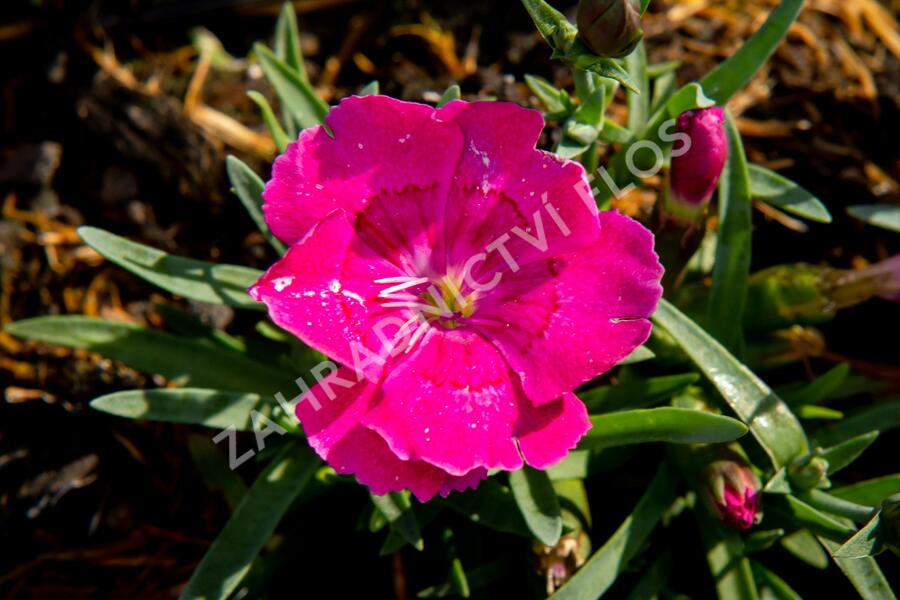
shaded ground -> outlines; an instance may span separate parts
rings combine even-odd
[[[0,175],[0,286],[0,324],[41,314],[87,314],[161,325],[153,304],[173,301],[81,245],[73,228],[86,222],[181,255],[264,268],[274,257],[227,188],[222,160],[235,152],[264,172],[272,153],[246,89],[266,90],[258,70],[238,61],[202,79],[202,96],[187,91],[198,66],[188,32],[200,24],[216,34],[234,57],[245,57],[253,41],[269,37],[278,3],[226,2],[48,2],[0,8]],[[87,401],[112,390],[163,383],[94,355],[25,343],[0,333],[0,379],[6,395],[0,406],[0,592],[7,597],[164,597],[176,594],[229,514],[222,498],[206,489],[185,447],[191,428],[124,421],[90,411]],[[768,70],[734,101],[751,160],[779,169],[820,196],[837,219],[832,226],[811,225],[805,234],[782,215],[757,213],[755,267],[800,260],[850,267],[900,252],[898,239],[862,226],[842,214],[846,204],[900,201],[900,156],[894,142],[900,111],[900,37],[891,18],[898,8],[869,0],[812,1]],[[439,2],[310,1],[297,3],[311,78],[332,101],[378,78],[383,93],[414,100],[432,100],[451,83],[460,82],[465,98],[493,96],[535,106],[521,78],[528,71],[565,85],[568,74],[552,62],[518,2],[484,2],[463,9]],[[403,564],[389,558],[374,560],[380,541],[359,526],[355,507],[362,490],[346,494],[347,519],[338,523],[315,519],[288,523],[290,573],[313,572],[300,582],[278,574],[274,588],[286,596],[333,581],[379,596],[390,594]],[[652,60],[683,60],[682,79],[693,79],[731,52],[773,2],[669,2],[655,2],[646,26]],[[900,383],[900,362],[894,341],[900,334],[895,308],[884,301],[847,311],[823,329],[828,348],[810,347],[809,368],[816,373],[835,361],[847,360],[868,373]],[[179,303],[208,322],[242,332],[250,326],[229,311]],[[408,556],[412,591],[441,579],[442,570]],[[621,495],[604,501],[613,523],[636,492],[620,480]],[[215,129],[200,106],[229,115],[248,126]],[[889,472],[877,459],[861,462],[856,477]],[[870,454],[885,456],[896,446],[896,437],[885,436]],[[341,515],[332,495],[308,510]],[[846,591],[847,584],[829,572],[827,584]],[[355,569],[352,581],[341,575],[348,561]],[[820,575],[808,568],[809,590]],[[629,205],[636,212],[652,195]],[[683,589],[693,589],[688,568]],[[624,119],[622,104],[611,114]]]

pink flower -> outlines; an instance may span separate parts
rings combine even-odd
[[[748,529],[761,520],[762,516],[759,510],[759,498],[760,482],[747,462],[738,454],[729,450],[723,450],[721,458],[708,465],[705,494],[707,502],[715,515],[724,523],[730,527],[738,529]]]
[[[340,473],[352,473],[376,494],[408,488],[421,500],[474,486],[492,469],[545,468],[562,459],[590,427],[585,409],[572,390],[615,365],[649,337],[649,316],[659,300],[662,269],[652,249],[652,235],[637,222],[613,212],[597,213],[582,166],[534,149],[544,123],[539,113],[508,103],[454,101],[440,109],[379,96],[346,98],[328,114],[325,126],[308,129],[277,159],[264,195],[267,224],[291,249],[250,289],[276,323],[342,365],[301,398],[296,411],[312,447]]]
[[[667,204],[671,211],[678,213],[680,211],[695,212],[708,204],[715,190],[727,159],[728,145],[727,138],[722,125],[724,121],[724,111],[718,107],[686,111],[677,118],[677,132],[687,135],[690,140],[690,145],[676,143],[673,149],[669,179],[669,190]]]

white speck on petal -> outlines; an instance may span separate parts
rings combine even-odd
[[[292,284],[295,278],[294,276],[285,276],[273,280],[273,285],[276,291],[279,292],[283,291],[285,288]]]
[[[365,146],[361,143],[356,144],[361,151],[364,147]]]
[[[335,279],[333,279],[329,284],[329,288],[333,293],[337,293],[340,292],[341,288],[341,284],[339,280]]]

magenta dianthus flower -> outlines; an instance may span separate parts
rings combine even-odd
[[[266,220],[274,234],[291,248],[251,289],[252,296],[265,303],[274,322],[341,365],[298,401],[297,414],[313,449],[340,473],[353,474],[376,494],[408,488],[421,500],[475,486],[492,469],[545,468],[562,459],[590,427],[585,407],[571,391],[615,365],[649,337],[649,317],[659,300],[662,269],[653,250],[653,236],[634,220],[613,212],[597,213],[582,166],[534,148],[544,123],[539,113],[508,103],[454,101],[439,109],[380,96],[346,98],[328,114],[325,125],[306,130],[276,161],[264,194]]]

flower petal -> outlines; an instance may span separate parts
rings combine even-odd
[[[274,163],[272,177],[264,191],[266,221],[273,233],[290,245],[301,239],[312,226],[336,208],[343,208],[351,218],[382,192],[398,192],[411,188],[432,189],[435,215],[443,214],[446,191],[458,161],[462,142],[457,126],[437,119],[435,109],[427,105],[400,101],[386,96],[348,97],[329,112],[324,125],[305,130]]]
[[[381,258],[357,236],[342,210],[336,210],[312,229],[306,237],[291,247],[282,259],[275,263],[250,290],[251,295],[268,306],[270,316],[275,323],[298,337],[309,345],[346,366],[357,366],[368,378],[375,380],[382,369],[384,360],[373,356],[386,356],[388,350],[377,333],[378,329],[389,340],[388,327],[398,328],[402,323],[398,316],[392,320],[377,298],[384,286],[375,282],[381,279],[399,276],[401,272],[393,265]]]
[[[455,475],[463,475],[476,467],[514,469],[523,465],[512,434],[518,415],[519,393],[503,358],[489,343],[471,331],[433,328],[422,340],[419,346],[407,357],[397,362],[382,384],[381,395],[362,423],[380,434],[401,459],[426,461]]]
[[[554,401],[539,407],[531,406],[527,400],[520,405],[520,416],[515,429],[515,434],[518,440],[520,450],[528,464],[539,469],[546,469],[561,460],[573,449],[584,434],[590,429],[591,425],[585,405],[576,395],[570,392]]]
[[[314,386],[298,403],[296,411],[311,446],[325,460],[340,474],[352,474],[376,495],[408,489],[423,503],[439,493],[445,496],[452,491],[476,486],[488,474],[482,469],[475,469],[459,477],[451,475],[440,469],[422,461],[403,461],[391,452],[386,442],[376,433],[360,425],[360,419],[370,405],[378,389],[377,385],[364,381],[348,388],[334,381],[356,381],[354,371],[343,367],[324,380],[333,382]],[[329,394],[324,388],[332,390]]]
[[[611,368],[647,339],[651,326],[647,318],[654,311],[662,292],[660,281],[663,270],[653,250],[653,235],[634,220],[614,212],[600,214],[601,232],[599,242],[584,251],[529,264],[516,273],[505,273],[501,283],[479,300],[472,323],[486,338],[491,340],[519,375],[526,395],[537,405],[548,403]]]
[[[534,148],[544,124],[540,113],[511,103],[454,101],[439,110],[441,118],[450,120],[460,128],[464,139],[464,146],[447,205],[447,231],[450,265],[461,266],[475,254],[486,252],[500,237],[506,251],[519,264],[523,265],[537,259],[569,252],[594,242],[599,234],[596,206],[582,165]],[[501,252],[492,250],[472,273],[478,281],[486,281],[480,276],[507,268]]]

